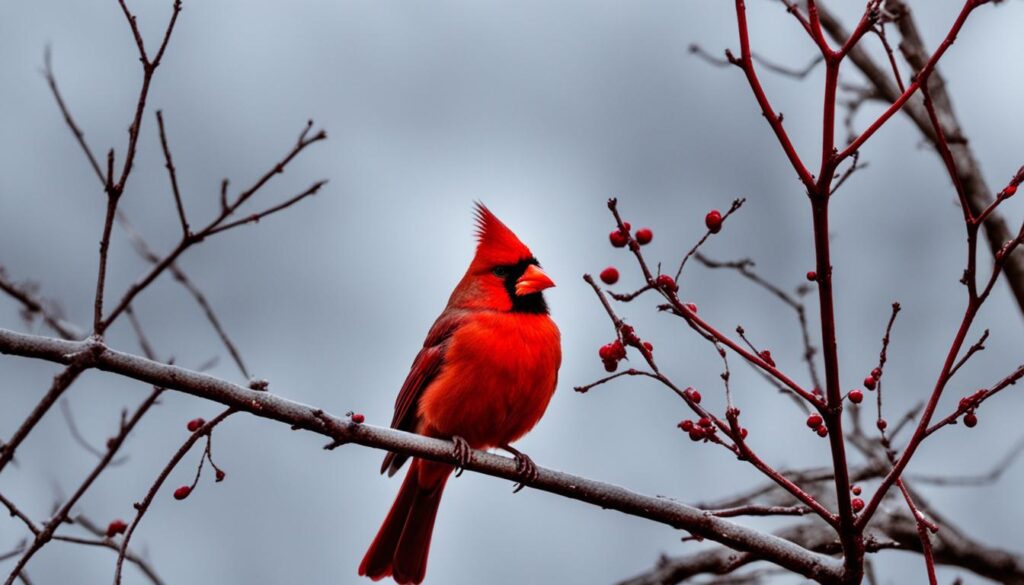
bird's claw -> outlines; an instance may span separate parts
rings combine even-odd
[[[538,474],[537,466],[530,457],[518,450],[507,445],[500,447],[513,455],[516,463],[516,473],[521,481],[515,484],[513,493],[517,493],[525,487],[527,482],[532,482],[537,478]]]
[[[466,466],[470,461],[472,457],[472,448],[466,440],[459,436],[453,436],[451,440],[454,444],[452,452],[452,456],[456,459],[457,463],[456,470],[456,477],[460,477]]]

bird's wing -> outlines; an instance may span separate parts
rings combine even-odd
[[[437,320],[428,334],[423,347],[416,357],[396,400],[394,414],[391,427],[410,432],[416,432],[419,421],[417,405],[419,397],[441,370],[444,364],[444,358],[449,340],[462,321],[463,314],[445,311]],[[395,474],[407,459],[408,455],[388,453],[383,461],[381,472],[387,471],[390,476]]]

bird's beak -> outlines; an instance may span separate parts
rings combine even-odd
[[[523,274],[517,281],[515,287],[515,295],[520,296],[536,293],[548,288],[556,286],[551,278],[536,265],[529,265]]]

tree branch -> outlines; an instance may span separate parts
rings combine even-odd
[[[956,172],[963,187],[972,212],[976,215],[993,203],[992,191],[988,185],[957,117],[943,77],[937,69],[931,69],[928,88],[939,118],[948,136],[959,137],[949,144],[955,164]],[[919,71],[923,70],[927,62],[928,53],[911,12],[903,0],[886,0],[887,9],[898,13],[895,19],[902,37],[899,48],[912,66]],[[881,97],[888,102],[895,102],[903,92],[896,88],[883,68],[879,66],[863,47],[855,46],[848,55]],[[938,137],[921,99],[907,101],[902,109],[925,138],[937,148]],[[1004,217],[994,213],[983,225],[989,248],[993,256],[1013,236]],[[1006,280],[1019,307],[1024,311],[1024,258],[1017,256],[1007,261],[1004,271]],[[837,40],[845,38],[849,35],[840,21],[822,5],[818,9],[823,27],[830,37]]]
[[[303,429],[329,437],[334,444],[354,443],[438,461],[454,463],[450,442],[385,428],[355,423],[349,418],[333,417],[314,407],[294,402],[267,392],[242,387],[214,377],[100,346],[88,367],[123,375],[156,386],[177,390],[265,418],[289,424],[295,429]],[[784,539],[739,525],[670,499],[642,495],[618,486],[539,467],[537,477],[525,483],[536,489],[673,526],[741,551],[748,551],[806,577],[822,582],[837,579],[841,569],[839,564],[829,557],[806,550]],[[66,363],[97,342],[72,342],[0,329],[0,353]],[[522,481],[513,459],[474,450],[465,469],[516,481]]]

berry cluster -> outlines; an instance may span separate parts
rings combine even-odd
[[[621,340],[616,339],[612,342],[604,345],[599,349],[598,354],[602,361],[607,372],[614,372],[618,367],[618,362],[626,358],[626,350]]]
[[[626,358],[626,346],[630,346],[634,347],[643,353],[646,358],[649,358],[653,349],[653,344],[647,341],[642,340],[637,336],[633,327],[629,325],[624,324],[619,327],[621,338],[604,345],[598,350],[598,354],[604,365],[606,372],[613,372],[617,370],[618,362]]]
[[[617,248],[626,247],[630,241],[630,234],[631,224],[627,222],[623,222],[623,228],[613,230],[609,235],[609,239],[612,245]],[[635,241],[640,245],[645,245],[649,243],[653,240],[653,231],[649,228],[639,228],[635,234]]]
[[[959,410],[965,413],[963,418],[964,424],[967,428],[972,428],[976,426],[978,422],[976,413],[976,409],[982,400],[988,395],[988,389],[981,389],[974,393],[961,399],[959,405]]]
[[[695,389],[690,387],[684,390],[684,394],[689,400],[695,404],[699,404],[702,398],[701,394]]]
[[[859,497],[854,497],[851,501],[851,506],[855,514],[862,510],[865,506],[864,500]],[[852,485],[850,489],[851,493],[855,496],[861,496],[862,490],[858,485]]]
[[[808,416],[806,424],[811,430],[817,433],[820,437],[824,437],[828,435],[828,430],[821,415],[815,413]]]
[[[683,420],[677,426],[689,435],[690,439],[695,442],[709,439],[717,430],[712,421],[709,417],[701,417],[698,421],[688,420]]]
[[[875,390],[882,373],[880,369],[877,367],[872,370],[872,372],[864,379],[863,384],[868,390]]]

